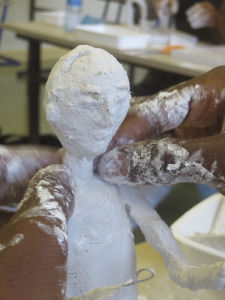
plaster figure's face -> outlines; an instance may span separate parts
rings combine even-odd
[[[104,50],[86,46],[79,46],[60,59],[53,69],[49,77],[46,87],[46,94],[45,101],[47,118],[64,147],[68,151],[79,157],[93,158],[101,153],[105,152],[110,141],[125,117],[129,108],[130,102],[129,82],[126,73],[117,60]]]

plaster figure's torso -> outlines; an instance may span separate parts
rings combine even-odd
[[[121,201],[120,191],[116,186],[103,182],[95,176],[91,176],[91,182],[82,188],[77,187],[75,194],[75,204],[76,208],[68,224],[68,234],[69,238],[68,245],[68,259],[67,266],[68,270],[67,281],[67,296],[69,297],[82,295],[89,290],[101,287],[105,287],[120,283],[123,283],[130,279],[136,279],[136,258],[133,239],[130,222],[125,209]],[[115,296],[109,299],[120,300],[133,300],[137,299],[137,294],[135,285],[127,288],[122,288]]]

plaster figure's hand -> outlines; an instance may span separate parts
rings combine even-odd
[[[179,5],[179,1],[177,0],[153,0],[153,5],[157,14],[159,18],[163,18],[164,16],[173,15],[177,13],[178,11]]]
[[[193,29],[197,29],[207,27],[212,27],[212,28],[216,27],[217,15],[217,11],[215,7],[212,3],[208,1],[203,1],[205,2],[200,2],[195,4],[189,8],[186,12],[187,19],[190,25]]]
[[[123,124],[112,141],[110,147],[143,140],[141,142],[118,147],[102,156],[98,165],[98,172],[103,179],[120,184],[143,185],[141,184],[160,185],[171,184],[184,181],[199,182],[211,185],[223,192],[225,170],[224,165],[225,156],[223,150],[225,145],[224,132],[225,98],[224,88],[225,84],[225,67],[218,67],[209,72],[150,97],[137,98]],[[138,123],[137,131],[135,125],[135,119]],[[166,138],[162,139],[163,134]]]
[[[52,164],[61,162],[61,156],[56,149],[48,147],[38,146],[0,146],[0,205],[4,205],[12,203],[16,203],[20,201],[23,197],[24,193],[29,181],[36,172],[40,169]]]
[[[61,165],[52,165],[38,172],[30,182],[28,188],[22,201],[20,202],[18,211],[4,227],[0,231],[0,293],[1,299],[14,300],[28,299],[33,300],[47,299],[49,300],[64,299],[65,293],[66,270],[67,250],[67,223],[69,218],[72,213],[74,204],[74,196],[70,184],[70,173],[68,169]]]

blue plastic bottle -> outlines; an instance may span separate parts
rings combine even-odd
[[[65,31],[71,32],[75,30],[76,25],[80,24],[81,20],[82,1],[83,0],[67,0],[66,7],[66,12],[65,21],[64,25]]]

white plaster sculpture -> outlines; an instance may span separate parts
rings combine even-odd
[[[194,267],[189,265],[167,226],[144,198],[139,191],[130,187],[120,187],[104,182],[97,176],[93,174],[93,162],[96,156],[106,151],[108,144],[125,117],[129,108],[130,100],[129,82],[125,71],[115,58],[104,50],[86,46],[79,46],[60,59],[54,67],[51,73],[46,86],[46,98],[45,102],[47,118],[61,142],[65,150],[64,163],[70,167],[73,173],[73,186],[75,197],[75,210],[69,222],[68,238],[67,287],[67,297],[79,296],[90,290],[126,282],[130,279],[136,280],[136,257],[129,216],[133,217],[143,232],[147,240],[162,256],[168,268],[168,272],[173,280],[182,286],[192,289],[204,288],[221,289],[225,282],[225,268],[223,262],[208,266]],[[110,299],[119,300],[137,300],[137,289],[134,285],[120,290]]]

